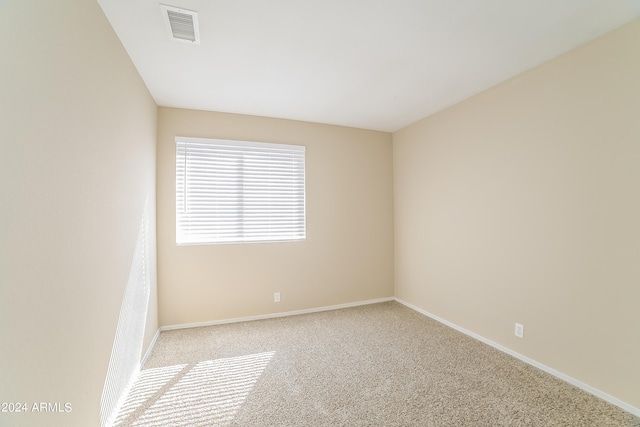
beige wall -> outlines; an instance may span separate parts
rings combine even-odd
[[[640,196],[640,21],[636,21],[533,70],[394,134],[395,248],[395,296],[640,408]],[[514,321],[526,325],[523,341],[514,336]]]
[[[391,135],[387,133],[260,117],[167,108],[160,108],[158,118],[158,260],[159,312],[161,325],[201,322],[311,308],[393,296],[393,244]],[[307,240],[302,242],[229,245],[187,246],[177,247],[175,243],[175,140],[176,136],[219,138],[306,145]],[[274,304],[272,295],[276,291],[281,292],[282,301]]]
[[[72,413],[0,414],[0,426],[98,426],[100,401],[123,297],[146,202],[150,221],[148,240],[150,289],[145,348],[158,327],[155,303],[155,235],[154,231],[156,106],[96,1],[73,0],[43,1],[3,0],[0,5],[0,235],[0,402],[70,402]]]

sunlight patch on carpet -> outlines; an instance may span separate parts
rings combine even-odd
[[[180,372],[188,365],[177,365],[159,368],[149,369],[141,371],[126,400],[121,408],[115,421],[112,427],[120,426],[139,408],[156,394]]]
[[[128,423],[122,425],[141,426],[224,426],[230,423],[251,391],[275,352],[266,352],[250,355],[205,361],[192,365],[179,365],[142,371],[139,379],[136,383],[118,418]],[[149,406],[138,415],[132,416],[138,408],[145,406]]]

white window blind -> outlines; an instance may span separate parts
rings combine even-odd
[[[303,240],[306,236],[305,213],[305,146],[210,139],[176,137],[176,244],[203,244]]]

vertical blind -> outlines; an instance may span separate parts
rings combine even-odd
[[[306,236],[305,213],[305,146],[211,139],[176,137],[176,244],[203,244],[303,240]]]

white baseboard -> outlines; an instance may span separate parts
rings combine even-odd
[[[116,409],[108,418],[104,425],[107,427],[113,426],[115,419],[126,400],[133,386],[150,355],[160,334],[160,329],[158,329],[155,334],[147,350],[141,360],[136,366],[129,379],[125,388],[122,392],[118,399],[115,407]]]
[[[146,362],[151,354],[152,351],[160,334],[161,330],[160,327],[156,332],[145,353],[141,360],[140,365],[143,370],[146,363]]]
[[[116,420],[117,415],[124,404],[135,382],[136,381],[141,370],[141,365],[137,364],[134,369],[131,375],[127,381],[127,384],[123,390],[118,398],[114,407],[114,411],[109,415],[106,421],[103,426],[108,427],[112,427]]]
[[[378,303],[392,301],[396,299],[393,297],[385,297],[387,298],[382,298],[349,303],[299,310],[261,315],[212,321],[161,326],[159,331],[164,331],[189,328],[226,324],[282,317],[313,313],[318,312],[334,310],[353,307]]]
[[[393,299],[403,305],[473,338],[512,356],[526,363],[542,370],[564,381],[604,400],[636,416],[640,417],[640,409],[633,406],[591,386],[523,355],[459,326],[400,299],[394,297]]]
[[[116,410],[110,415],[105,424],[105,426],[109,427],[113,426],[115,419],[126,400],[133,386],[145,364],[151,353],[160,334],[160,329],[158,329],[155,334],[147,350],[141,360],[136,366],[129,379],[125,388],[119,397],[115,406]]]

